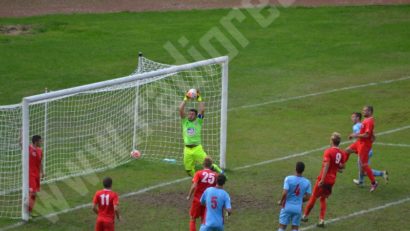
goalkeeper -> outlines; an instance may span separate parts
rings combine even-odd
[[[182,129],[184,144],[184,156],[183,160],[185,169],[188,175],[194,176],[196,170],[195,165],[203,162],[207,155],[203,149],[201,142],[201,133],[203,122],[205,107],[205,105],[199,92],[197,89],[197,100],[199,104],[199,111],[195,109],[190,109],[186,116],[185,110],[185,106],[189,98],[186,93],[184,98],[179,107],[179,111],[182,122]],[[211,170],[222,173],[222,171],[216,164],[212,164]]]

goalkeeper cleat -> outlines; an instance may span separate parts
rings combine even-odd
[[[387,184],[389,179],[388,173],[385,169],[383,172],[383,177],[385,181],[386,185]]]
[[[357,179],[353,179],[353,183],[354,183],[359,186],[363,186],[363,182],[361,182]]]
[[[308,222],[308,217],[304,215],[303,215],[301,219],[302,222]]]
[[[317,222],[317,227],[325,228],[323,227],[325,227],[325,223],[323,219],[320,219],[318,223]]]

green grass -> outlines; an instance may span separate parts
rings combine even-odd
[[[225,226],[227,231],[270,230],[277,228],[279,208],[274,203],[280,196],[283,178],[293,172],[295,162],[302,159],[307,165],[305,174],[313,183],[320,169],[321,151],[316,151],[304,156],[241,170],[233,169],[246,165],[318,148],[327,145],[331,132],[340,131],[345,138],[351,129],[350,112],[360,110],[365,103],[375,106],[376,131],[381,132],[410,125],[410,80],[348,90],[245,109],[237,109],[242,106],[333,89],[410,76],[410,6],[373,7],[336,7],[279,9],[280,15],[268,28],[262,28],[246,11],[242,11],[246,17],[243,22],[234,24],[250,43],[244,49],[220,26],[219,21],[229,10],[103,14],[89,15],[59,15],[14,19],[0,19],[0,24],[26,24],[35,25],[32,34],[17,36],[0,35],[0,104],[20,103],[22,97],[43,92],[45,87],[55,90],[127,75],[135,69],[137,52],[141,50],[150,58],[166,63],[173,63],[175,59],[162,47],[168,40],[177,46],[179,37],[184,36],[206,57],[210,57],[199,45],[200,38],[215,26],[221,29],[240,52],[230,63],[229,98],[229,112],[228,135],[228,153],[229,179],[226,188],[231,194],[234,213]],[[409,197],[410,183],[404,174],[410,171],[409,148],[374,145],[375,155],[372,160],[373,167],[390,170],[392,181],[386,186],[383,182],[375,193],[370,194],[367,188],[356,188],[351,181],[357,175],[356,158],[352,157],[345,172],[339,176],[328,206],[327,220]],[[189,180],[120,200],[124,220],[117,225],[118,230],[188,230],[188,203],[184,198],[189,188]],[[93,192],[101,187],[94,183],[104,175],[111,175],[114,179],[114,189],[122,194],[160,183],[185,177],[182,166],[136,161],[125,166],[92,176],[77,178],[85,184],[73,187],[64,182],[43,186],[42,199],[57,185],[66,201],[60,201],[61,207],[66,202],[71,207],[91,202]],[[410,202],[329,224],[327,230],[400,230],[410,225],[410,221],[401,218],[409,214]],[[89,207],[60,215],[56,224],[45,219],[31,222],[17,230],[92,230],[95,218]],[[410,134],[408,129],[378,137],[376,142],[409,144]],[[318,214],[317,204],[308,225],[313,224]],[[4,227],[17,221],[1,219],[0,227]],[[214,44],[222,55],[226,51],[218,44]],[[179,48],[186,56],[186,49]]]

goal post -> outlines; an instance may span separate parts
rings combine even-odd
[[[197,87],[201,90],[206,106],[203,134],[204,150],[215,159],[224,170],[226,166],[226,146],[228,91],[228,57],[226,56],[180,65],[171,65],[156,63],[140,55],[137,70],[128,76],[96,83],[36,95],[23,98],[21,105],[22,142],[21,155],[22,170],[21,183],[21,217],[24,221],[29,219],[28,207],[29,199],[29,154],[30,136],[43,133],[46,138],[47,163],[43,163],[48,176],[41,183],[47,183],[100,171],[122,165],[132,160],[130,153],[133,148],[141,151],[144,159],[158,161],[168,158],[174,158],[182,165],[183,148],[180,121],[177,110],[186,90]],[[189,102],[189,107],[197,107],[197,102]]]

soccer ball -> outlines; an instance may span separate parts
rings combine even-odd
[[[130,156],[133,158],[137,159],[141,157],[141,152],[137,150],[133,150],[132,152],[131,150]]]
[[[198,95],[197,94],[197,90],[195,89],[190,89],[187,93],[187,97],[191,99],[196,99]]]

